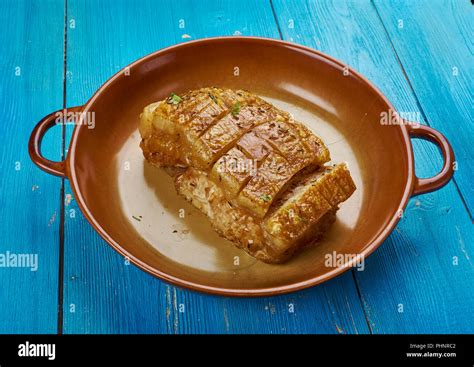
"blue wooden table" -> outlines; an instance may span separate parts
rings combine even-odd
[[[0,254],[37,254],[39,269],[0,267],[0,333],[474,333],[474,328],[474,174],[474,125],[472,95],[474,88],[474,9],[469,0],[385,1],[222,0],[104,1],[67,0],[47,1],[3,0],[0,4],[0,165]],[[76,204],[68,182],[42,172],[28,159],[27,140],[34,125],[41,117],[64,106],[81,105],[114,73],[136,59],[166,46],[199,38],[234,34],[279,38],[306,45],[336,57],[367,76],[388,97],[398,110],[419,112],[422,122],[439,130],[450,140],[456,154],[457,168],[454,179],[442,190],[411,199],[403,219],[385,243],[367,260],[365,271],[350,271],[322,285],[292,294],[270,298],[240,299],[199,294],[166,284],[129,265],[96,234],[83,217]],[[414,141],[418,176],[427,177],[436,173],[442,163],[436,147],[426,142]],[[59,126],[48,133],[43,145],[46,157],[59,161],[66,152],[70,130],[64,136]]]

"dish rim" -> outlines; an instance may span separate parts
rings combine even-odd
[[[172,284],[192,290],[218,295],[255,297],[260,296],[273,296],[293,292],[311,287],[329,280],[351,269],[357,259],[350,260],[343,265],[335,268],[321,275],[312,277],[295,283],[269,287],[251,289],[210,286],[194,282],[171,275],[147,264],[130,253],[112,238],[96,219],[86,204],[81,192],[75,169],[75,154],[81,124],[77,124],[74,129],[65,161],[66,175],[69,179],[75,197],[79,207],[88,221],[104,240],[115,250],[139,268],[156,277]],[[150,60],[167,54],[177,49],[216,42],[236,42],[249,41],[258,43],[273,44],[278,47],[282,47],[294,49],[315,55],[336,66],[347,68],[350,74],[362,81],[365,86],[372,89],[392,111],[397,111],[381,91],[368,79],[352,68],[338,60],[324,53],[305,46],[281,40],[260,37],[228,36],[222,36],[195,40],[173,45],[156,51],[138,59],[120,70],[102,84],[85,104],[81,108],[81,112],[87,112],[104,91],[124,77],[124,69],[130,70],[140,64],[145,63]],[[404,210],[413,192],[414,184],[414,160],[409,131],[404,124],[399,124],[402,133],[407,162],[407,180],[398,209],[392,213],[390,221],[373,240],[365,245],[364,250],[357,254],[365,259],[378,248],[394,229],[400,219],[399,210]]]

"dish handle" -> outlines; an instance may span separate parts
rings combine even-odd
[[[31,160],[40,168],[46,172],[64,178],[66,177],[66,168],[65,161],[61,161],[57,162],[46,159],[41,153],[41,142],[46,132],[55,125],[64,123],[65,121],[69,121],[74,119],[82,109],[81,105],[76,107],[71,107],[56,111],[46,116],[39,121],[33,130],[29,138],[28,149]]]
[[[414,177],[414,185],[412,195],[414,196],[434,191],[446,185],[452,177],[454,172],[454,167],[453,167],[455,159],[453,149],[445,136],[438,131],[428,126],[407,122],[408,133],[412,139],[414,137],[429,141],[437,145],[441,152],[444,162],[441,171],[435,176],[428,178],[422,178]]]

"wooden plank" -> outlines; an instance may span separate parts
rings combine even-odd
[[[68,183],[66,187],[65,214],[65,232],[63,333],[143,333],[166,332],[168,327],[166,315],[172,305],[166,303],[166,289],[163,283],[155,280],[132,265],[126,265],[125,261],[100,238],[81,214],[73,197]],[[155,2],[140,2],[140,7],[129,1],[68,1],[67,60],[68,80],[66,92],[68,106],[83,104],[95,91],[104,82],[117,71],[136,59],[157,49],[170,45],[174,41],[174,37],[162,37],[161,35],[173,35],[173,24],[171,24],[171,9],[169,5],[161,6]]]
[[[427,332],[450,333],[472,332],[474,327],[474,315],[468,311],[474,307],[474,275],[471,255],[474,251],[472,239],[474,234],[472,224],[452,181],[443,189],[411,200],[404,217],[388,240],[367,260],[365,271],[355,273],[371,328],[374,333],[402,333]],[[328,2],[306,1],[303,7],[300,1],[272,0],[284,38],[316,48],[341,60],[362,73],[377,85],[400,111],[419,111],[417,102],[394,54],[380,19],[369,1],[357,1],[349,3],[340,1]],[[441,163],[437,149],[431,144],[415,141],[416,171],[421,177],[435,174]]]
[[[32,163],[28,156],[27,145],[30,133],[40,118],[53,111],[62,108],[63,86],[63,51],[64,5],[62,1],[8,1],[2,2],[0,14],[0,43],[2,47],[0,62],[0,119],[2,123],[0,134],[0,164],[2,168],[0,183],[1,232],[0,251],[3,257],[8,251],[13,255],[28,254],[33,262],[37,255],[37,269],[25,267],[0,267],[0,308],[1,312],[0,333],[55,333],[57,329],[58,256],[60,216],[60,194],[61,180],[43,172]],[[48,133],[43,143],[43,152],[48,158],[58,160],[61,156],[61,130],[58,126]]]
[[[472,97],[472,91],[474,84],[474,48],[473,44],[474,34],[474,6],[468,1],[445,0],[408,2],[399,0],[392,2],[376,1],[375,6],[389,34],[394,48],[414,89],[420,105],[431,126],[443,132],[452,144],[458,164],[455,179],[469,209],[472,217],[474,210],[474,182],[471,175],[474,170],[474,151],[472,145],[472,139],[474,135],[474,113]]]
[[[365,317],[350,272],[320,287],[287,296],[255,299],[235,299],[204,295],[174,287],[153,278],[132,266],[124,266],[123,259],[95,234],[79,212],[73,199],[66,208],[65,246],[64,329],[65,333],[125,333],[146,332],[169,333],[226,333],[230,332],[269,333],[338,333],[368,332]],[[257,35],[277,38],[278,33],[269,2],[238,1],[199,2],[198,1],[141,1],[139,7],[123,1],[107,1],[95,2],[69,1],[68,17],[75,20],[76,29],[68,29],[68,67],[70,78],[67,88],[67,105],[83,104],[107,77],[133,60],[159,48],[189,39],[181,37],[186,33],[192,39],[208,36],[233,34],[237,31],[245,35]],[[75,218],[68,218],[69,209],[75,209]],[[71,304],[76,305],[74,314],[68,311]],[[181,18],[185,23],[185,29],[179,28]]]

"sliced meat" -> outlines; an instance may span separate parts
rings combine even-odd
[[[323,141],[302,124],[292,119],[289,114],[278,109],[261,98],[246,91],[212,88],[204,88],[179,95],[172,94],[165,100],[150,104],[142,112],[139,130],[142,137],[141,146],[146,160],[159,167],[163,167],[175,177],[177,191],[208,216],[217,232],[257,258],[267,262],[281,262],[287,259],[300,248],[317,241],[334,221],[339,204],[350,197],[355,187],[346,165],[324,166],[330,159],[329,152]]]
[[[280,263],[285,261],[301,248],[309,245],[319,240],[324,233],[335,220],[335,216],[339,203],[347,199],[355,189],[355,185],[345,186],[343,195],[340,187],[347,184],[349,174],[345,163],[334,167],[325,168],[309,174],[298,182],[275,203],[276,207],[263,219],[257,218],[246,210],[233,204],[228,199],[221,185],[217,184],[207,173],[190,167],[181,175],[177,176],[175,181],[177,192],[208,216],[214,229],[221,235],[245,250],[251,255],[263,261],[271,263]],[[337,199],[331,205],[324,195]],[[334,181],[337,185],[328,185]]]

